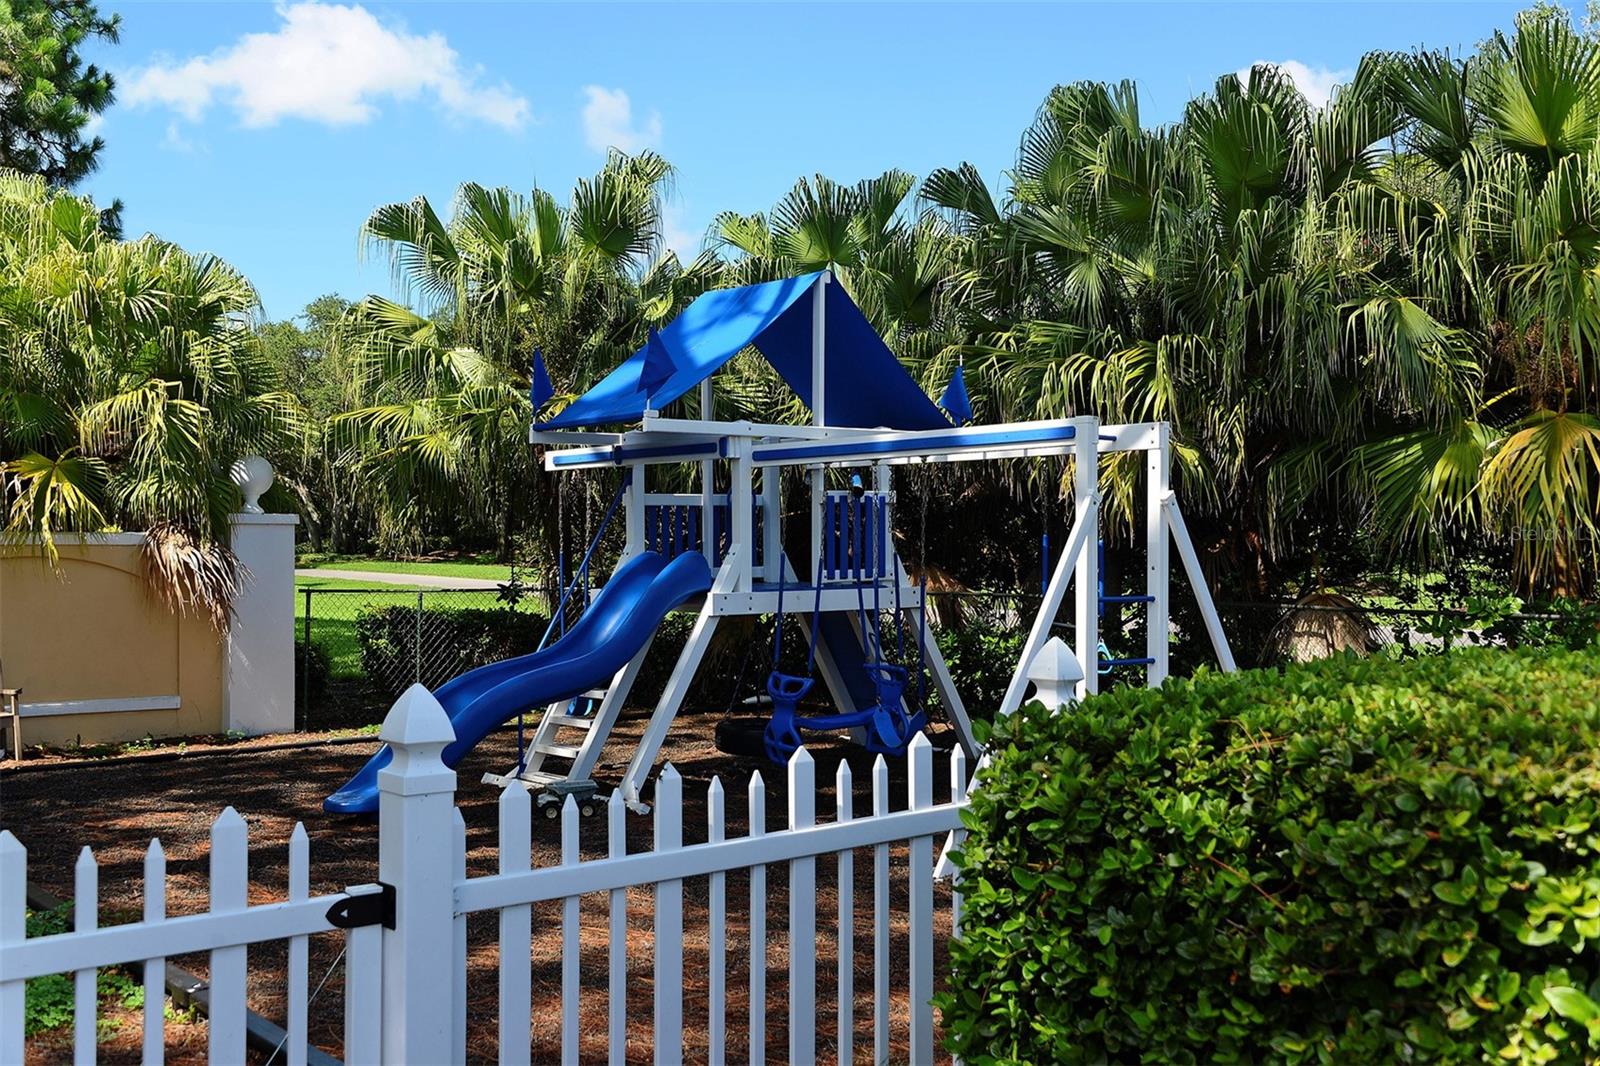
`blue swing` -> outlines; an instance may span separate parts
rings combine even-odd
[[[874,620],[867,623],[862,577],[855,578],[863,637],[868,657],[863,666],[874,685],[876,698],[873,706],[850,712],[801,715],[796,705],[814,686],[815,651],[819,638],[822,562],[819,558],[816,569],[816,586],[805,676],[785,674],[781,669],[786,574],[780,569],[777,612],[773,645],[773,666],[766,683],[773,709],[763,737],[766,754],[775,763],[783,765],[804,742],[799,730],[832,730],[862,728],[866,730],[866,747],[871,752],[903,756],[912,737],[927,726],[926,712],[920,704],[909,717],[902,704],[909,677],[906,668],[883,659],[878,586],[874,580]],[[900,624],[899,575],[895,579],[895,617],[899,637],[900,659],[904,660],[904,629]],[[858,523],[862,504],[859,478],[854,480],[850,519]],[[921,677],[925,620],[925,600],[919,620],[918,671]]]

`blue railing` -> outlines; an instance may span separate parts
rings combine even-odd
[[[824,498],[823,521],[822,578],[826,580],[872,580],[890,575],[893,555],[889,549],[890,525],[888,493],[868,492],[858,495],[848,492],[829,492]]]
[[[688,552],[704,551],[702,505],[697,499],[692,501],[681,499],[674,502],[645,503],[644,548],[672,558]],[[731,545],[731,532],[727,499],[722,495],[713,505],[712,552],[711,561],[713,566],[720,565]],[[752,499],[752,530],[760,529],[760,496]],[[760,567],[763,557],[762,539],[758,534],[754,539],[754,565]]]

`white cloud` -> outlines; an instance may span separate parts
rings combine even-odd
[[[612,147],[630,153],[660,144],[662,125],[659,113],[653,111],[641,127],[635,123],[628,93],[621,89],[609,89],[596,85],[588,85],[584,89],[587,100],[581,112],[586,141],[590,148],[601,153]]]
[[[1348,69],[1333,70],[1323,67],[1311,67],[1297,60],[1271,61],[1258,59],[1250,66],[1263,65],[1275,66],[1292,80],[1296,87],[1313,107],[1321,108],[1326,105],[1334,88],[1352,78],[1355,71]],[[1248,82],[1250,67],[1245,67],[1235,73],[1241,82]]]
[[[505,85],[480,84],[481,70],[463,67],[459,57],[441,34],[412,35],[400,27],[386,26],[362,6],[323,4],[305,0],[276,7],[282,25],[272,33],[252,33],[208,55],[157,63],[132,72],[119,94],[126,103],[167,105],[189,120],[198,120],[219,99],[236,110],[244,126],[265,127],[290,117],[337,126],[371,121],[381,100],[413,101],[427,96],[449,113],[514,130],[529,118],[530,103]]]

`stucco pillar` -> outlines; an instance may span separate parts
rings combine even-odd
[[[226,728],[251,734],[290,732],[295,728],[294,686],[294,546],[297,515],[261,513],[255,499],[266,487],[241,483],[245,496],[244,513],[230,515],[230,544],[246,573],[244,587],[235,604],[235,615],[229,630],[226,687]],[[258,468],[243,473],[243,480],[259,483],[263,479]],[[263,477],[268,486],[271,482],[270,466]]]

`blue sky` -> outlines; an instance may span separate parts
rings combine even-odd
[[[291,317],[318,294],[391,292],[386,263],[359,255],[357,228],[376,205],[425,193],[442,209],[462,180],[526,189],[536,182],[564,200],[574,180],[597,169],[607,145],[657,148],[679,168],[668,217],[670,244],[692,253],[718,210],[767,210],[801,176],[817,172],[848,182],[897,166],[921,176],[936,166],[973,161],[999,190],[1022,131],[1052,85],[1083,79],[1136,80],[1147,125],[1170,121],[1218,76],[1263,60],[1285,64],[1315,100],[1373,48],[1468,47],[1511,22],[1520,3],[733,4],[291,3],[107,3],[123,17],[122,43],[92,50],[119,77],[119,100],[98,125],[108,147],[84,190],[102,202],[123,198],[128,233],[150,232],[225,257],[255,281],[268,318]]]

